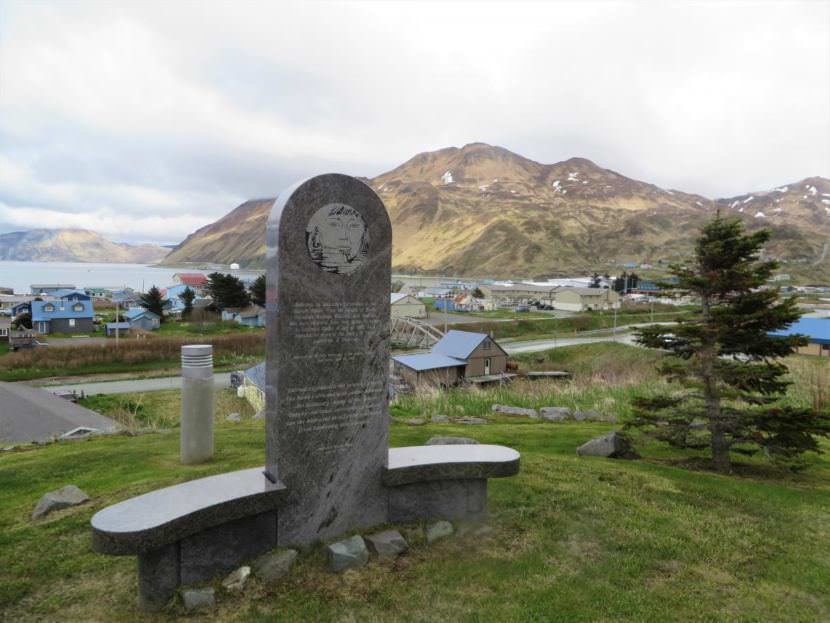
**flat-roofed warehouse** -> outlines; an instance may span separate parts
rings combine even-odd
[[[493,284],[479,286],[487,298],[500,302],[516,305],[525,304],[535,301],[545,305],[551,305],[554,309],[568,311],[604,310],[619,308],[620,304],[620,295],[611,289],[553,285],[548,286],[533,284],[518,283],[509,285],[501,285]]]

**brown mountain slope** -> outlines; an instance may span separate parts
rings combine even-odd
[[[242,204],[221,219],[192,233],[166,257],[164,263],[171,265],[193,262],[205,262],[225,264],[238,263],[246,265],[262,267],[265,255],[265,226],[274,198],[250,200]]]
[[[171,251],[167,248],[149,244],[134,245],[112,242],[93,231],[78,229],[34,229],[25,231],[0,234],[0,260],[55,262],[95,262],[118,263],[154,263],[160,261]]]
[[[393,170],[368,181],[385,201],[393,226],[393,266],[399,271],[421,271],[472,276],[508,277],[550,275],[597,270],[627,261],[652,262],[676,259],[689,252],[696,229],[720,207],[728,206],[739,198],[716,201],[634,180],[578,157],[547,166],[501,148],[475,142],[462,148],[453,147],[419,154]],[[272,199],[247,202],[215,223],[192,234],[164,262],[234,262],[263,267],[265,223]],[[830,238],[830,213],[825,219],[820,213],[828,180],[812,178],[817,193],[808,190],[809,202],[792,192],[780,211],[766,217],[732,210],[746,219],[749,226],[771,225],[776,233],[772,252],[783,257],[804,258],[804,266],[822,266],[823,240]],[[763,193],[756,193],[754,200],[761,206]]]

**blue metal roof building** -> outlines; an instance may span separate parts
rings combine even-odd
[[[402,355],[392,357],[395,361],[403,365],[416,371],[424,371],[432,369],[439,369],[460,366],[467,362],[455,358],[439,354],[427,353],[429,354]]]
[[[432,353],[436,353],[463,360],[466,360],[482,341],[488,338],[488,334],[470,332],[455,330],[449,330],[446,335],[433,346]]]
[[[50,321],[56,319],[73,319],[92,318],[94,314],[92,303],[88,300],[84,300],[73,302],[51,301],[31,301],[31,308],[32,319],[34,322],[45,321]]]
[[[798,321],[786,329],[773,332],[770,335],[783,337],[798,334],[806,336],[812,344],[830,345],[830,319],[816,318],[803,318]]]

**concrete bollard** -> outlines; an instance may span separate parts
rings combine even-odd
[[[213,438],[214,397],[212,345],[190,345],[181,347],[182,386],[181,399],[180,443],[180,461],[184,464],[200,463],[212,459],[214,447]]]

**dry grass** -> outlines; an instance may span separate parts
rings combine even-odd
[[[179,360],[181,347],[186,344],[209,343],[214,346],[214,361],[219,364],[232,362],[240,356],[264,356],[265,341],[262,333],[240,333],[235,335],[204,337],[148,337],[143,339],[123,340],[118,345],[114,343],[79,345],[68,348],[40,348],[17,351],[0,358],[0,377],[9,380],[39,376],[48,376],[50,372],[62,375],[80,371],[91,372],[123,367],[162,362],[175,363]]]

